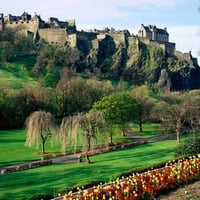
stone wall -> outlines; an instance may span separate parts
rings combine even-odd
[[[13,31],[17,31],[26,32],[28,30],[36,31],[39,25],[39,22],[34,21],[30,20],[32,21],[17,21],[5,22],[4,24],[4,28],[5,30],[10,29],[15,30]]]
[[[129,67],[133,66],[133,62],[134,63],[138,60],[139,46],[139,39],[136,37],[129,37],[128,40],[128,44],[127,53],[129,58],[127,62],[127,67]]]
[[[113,39],[114,41],[116,46],[123,45],[125,46],[126,42],[126,36],[124,32],[112,32],[107,35],[110,35]]]
[[[175,51],[175,53],[174,53],[177,57],[177,58],[181,60],[186,60],[192,67],[195,63],[195,65],[199,65],[198,64],[197,58],[193,58],[190,51],[187,53],[183,53],[179,51]]]
[[[40,39],[41,38],[42,38],[49,43],[50,43],[53,44],[51,43],[65,44],[65,43],[67,39],[66,30],[64,29],[50,29],[46,28],[48,29],[39,29],[38,31]]]
[[[176,47],[176,44],[175,43],[165,42],[161,42],[153,41],[147,38],[139,38],[139,40],[143,43],[147,45],[159,46],[160,47],[167,53],[170,55],[174,55]]]

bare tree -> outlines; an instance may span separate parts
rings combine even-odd
[[[161,97],[162,99],[156,105],[154,108],[154,114],[158,116],[159,116],[163,123],[167,127],[175,131],[177,136],[177,143],[180,143],[180,139],[181,133],[182,133],[186,131],[188,132],[192,130],[190,130],[191,128],[194,132],[197,125],[199,119],[200,111],[199,99],[195,96],[197,96],[195,92],[192,96],[191,91],[190,93],[186,92],[171,92],[167,94],[166,94]],[[185,129],[187,128],[188,130]]]
[[[83,147],[82,147],[86,157],[86,161],[87,163],[91,163],[89,157],[89,151],[90,151],[92,147],[93,141],[97,144],[97,140],[101,138],[106,139],[105,135],[106,122],[104,116],[102,112],[93,112],[89,113],[85,113],[87,114],[79,113],[79,114],[75,116],[63,118],[60,129],[60,133],[62,145],[62,149],[65,150],[66,148],[67,142],[66,142],[68,139],[68,144],[73,144],[76,149],[78,142],[79,141],[80,141],[84,144]],[[105,143],[106,140],[102,141]]]
[[[136,99],[139,109],[138,108],[137,118],[139,127],[139,131],[142,132],[143,132],[143,126],[142,128],[143,121],[148,120],[148,118],[150,115],[151,110],[153,106],[155,103],[155,98],[154,100],[151,96],[151,90],[146,85],[142,85],[142,86],[137,87],[133,89],[132,88],[131,95]]]
[[[38,111],[34,112],[27,118],[26,122],[27,136],[25,144],[25,146],[32,147],[30,146],[35,146],[37,149],[41,144],[42,148],[42,152],[43,158],[44,160],[45,148],[45,144],[48,138],[52,137],[54,128],[55,128],[54,121],[52,114],[48,112],[42,111]]]

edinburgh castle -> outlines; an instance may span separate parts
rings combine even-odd
[[[190,51],[186,53],[181,52],[176,50],[176,44],[169,41],[169,34],[166,27],[162,29],[157,27],[154,25],[148,25],[148,26],[141,24],[137,34],[131,34],[127,29],[123,30],[117,30],[113,28],[105,28],[100,30],[94,29],[88,31],[82,30],[77,30],[75,20],[61,21],[57,18],[51,17],[46,21],[42,20],[40,15],[36,14],[33,16],[25,12],[20,16],[14,16],[10,14],[7,17],[0,13],[0,32],[5,32],[10,30],[15,33],[23,34],[37,43],[41,39],[49,44],[57,45],[66,49],[77,50],[79,57],[78,65],[76,62],[76,71],[79,72],[86,71],[91,74],[99,75],[101,73],[104,78],[109,78],[114,80],[118,80],[121,78],[126,81],[139,85],[146,82],[159,88],[161,87],[165,88],[166,87],[175,90],[182,88],[186,89],[197,88],[200,83],[199,79],[200,69],[196,58],[193,58]]]
[[[11,29],[17,32],[22,33],[36,41],[41,38],[49,43],[53,44],[68,45],[72,47],[82,48],[81,44],[97,47],[100,42],[107,37],[111,36],[116,44],[122,44],[129,40],[137,44],[139,39],[140,40],[147,44],[152,43],[156,43],[166,51],[170,54],[174,54],[175,48],[175,43],[169,43],[169,35],[166,28],[160,29],[155,26],[147,26],[141,25],[141,29],[139,30],[137,35],[131,35],[128,30],[123,30],[117,31],[113,28],[106,28],[103,30],[77,31],[75,21],[76,20],[60,21],[56,18],[52,17],[51,16],[47,22],[41,19],[40,15],[35,14],[33,17],[28,13],[24,12],[21,16],[14,16],[10,14],[8,16],[0,15],[0,31]]]

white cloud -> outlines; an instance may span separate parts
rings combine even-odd
[[[199,27],[195,26],[188,26],[188,25],[176,27],[169,27],[172,22],[168,18],[168,12],[172,10],[177,11],[181,5],[190,5],[198,0],[105,0],[56,0],[58,1],[50,0],[36,0],[32,1],[22,0],[19,1],[15,0],[1,0],[0,11],[6,14],[19,15],[26,11],[33,15],[36,12],[41,15],[42,19],[47,19],[50,17],[58,17],[60,20],[75,19],[78,29],[102,28],[106,26],[110,27],[111,26],[117,29],[127,29],[132,32],[131,27],[134,28],[133,34],[136,34],[141,23],[151,23],[155,24],[159,27],[167,26],[171,41],[176,42],[177,49],[183,51],[187,52],[191,50],[196,57],[200,48],[200,37],[197,33]],[[166,16],[165,21],[161,21],[161,23],[168,23],[161,26],[159,24],[161,16]],[[165,13],[162,13],[162,9],[165,9]],[[181,15],[176,18],[182,19]],[[182,23],[182,21],[180,21],[175,24]]]
[[[116,16],[120,16],[124,13],[126,14],[127,10],[134,9],[146,10],[153,7],[161,7],[174,6],[181,2],[180,0],[169,0],[165,1],[161,0],[106,0],[108,1],[102,0],[56,0],[58,1],[50,0],[46,1],[36,0],[34,1],[20,0],[20,2],[15,0],[1,0],[1,11],[14,13],[18,11],[22,12],[26,10],[40,13],[43,17],[43,14],[46,18],[48,14],[55,14],[59,16],[66,16],[70,15],[77,16],[77,15],[83,18],[87,18],[90,17],[92,21],[92,19],[104,18],[104,16],[109,17],[109,15]]]
[[[197,57],[200,59],[199,55],[200,43],[199,26],[182,26],[178,27],[168,27],[168,31],[170,36],[170,40],[173,42],[176,42],[176,49],[181,51],[186,52],[192,51],[192,55],[195,57]]]

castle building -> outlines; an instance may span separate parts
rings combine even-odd
[[[66,45],[80,49],[89,49],[94,47],[94,49],[98,49],[98,44],[111,37],[116,45],[126,44],[129,39],[142,42],[146,44],[154,44],[159,46],[165,50],[169,54],[174,54],[175,48],[175,43],[169,42],[169,35],[166,28],[162,29],[158,28],[153,25],[145,26],[142,24],[136,36],[132,35],[127,30],[119,31],[121,30],[116,31],[113,27],[112,29],[106,28],[104,30],[86,31],[77,31],[76,27],[75,20],[61,21],[54,17],[50,17],[48,21],[43,21],[40,16],[35,13],[33,17],[25,11],[21,16],[14,16],[10,14],[7,17],[0,13],[0,31],[12,30],[16,32],[21,33],[31,38],[35,41],[42,39],[51,44]]]
[[[29,14],[25,12],[20,16],[14,16],[10,14],[7,16],[2,15],[4,14],[0,14],[0,31],[11,30],[24,34],[27,36],[32,37],[34,41],[36,41],[41,38],[45,40],[50,43],[65,44],[68,42],[70,46],[75,46],[76,44],[76,37],[74,37],[74,33],[76,33],[76,29],[75,20],[71,20],[67,21],[64,22],[52,17],[46,22],[41,19],[40,15],[35,14],[33,17]]]
[[[150,40],[160,42],[169,42],[169,35],[167,31],[167,28],[162,29],[158,28],[154,25],[145,26],[142,24],[138,32],[137,36],[143,38],[148,38]]]

